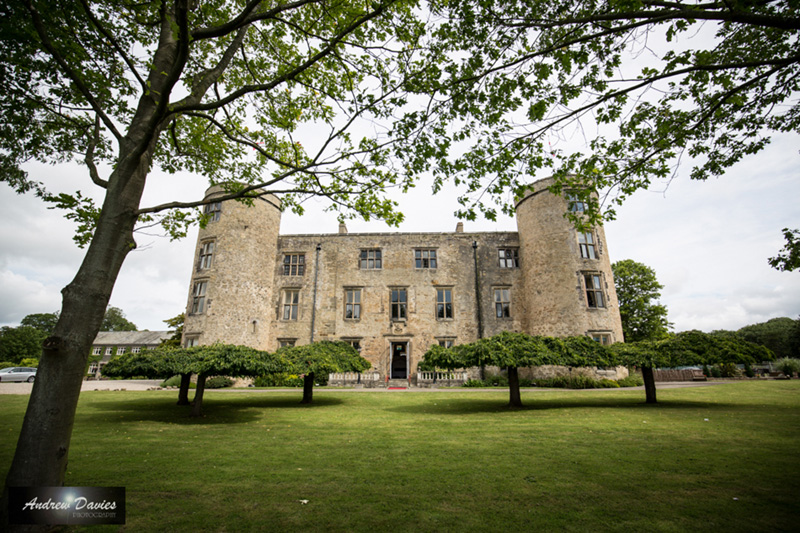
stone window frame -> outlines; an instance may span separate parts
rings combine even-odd
[[[577,193],[573,192],[566,193],[566,197],[568,206],[568,211],[576,213],[582,213],[586,212],[588,207],[588,203],[579,198]]]
[[[351,345],[360,355],[363,347],[361,345],[363,338],[359,337],[342,337],[340,340]]]
[[[393,322],[405,322],[408,318],[408,287],[390,287],[390,317]],[[395,292],[397,292],[397,298],[395,301]],[[401,292],[403,299],[400,298]]]
[[[280,316],[280,321],[293,322],[299,320],[299,304],[300,288],[291,287],[282,289],[281,293]],[[294,298],[290,298],[290,294],[294,296]]]
[[[344,298],[344,319],[348,321],[359,321],[361,317],[362,293],[362,287],[345,287],[344,290],[345,293]],[[347,315],[351,313],[351,317]]]
[[[382,248],[365,248],[360,250],[359,255],[359,260],[358,264],[360,270],[381,270],[383,261],[382,252]]]
[[[215,250],[215,239],[212,239],[201,242],[197,269],[198,271],[211,268],[213,264],[213,258]]]
[[[613,343],[613,336],[611,331],[603,330],[601,331],[591,331],[587,332],[587,336],[596,342],[600,343],[602,345],[607,346]]]
[[[198,346],[199,338],[199,336],[187,336],[185,340],[184,347],[187,348]]]
[[[454,346],[456,341],[456,337],[452,336],[446,336],[444,337],[436,337],[438,345],[446,348],[450,348]]]
[[[205,205],[203,211],[207,218],[207,222],[215,222],[220,220],[222,211],[221,206],[222,202],[212,202]]]
[[[581,258],[594,260],[599,259],[599,252],[594,232],[590,231],[583,232],[578,230],[577,234],[578,244]]]
[[[282,274],[285,276],[304,276],[305,272],[305,252],[289,252],[283,254],[282,269]]]
[[[436,248],[414,248],[414,261],[415,269],[422,270],[434,270],[438,268],[438,256]]]
[[[208,280],[204,279],[205,280],[197,280],[193,283],[191,296],[192,298],[191,309],[189,313],[191,315],[201,315],[206,311],[207,307],[205,300],[207,296]]]
[[[605,309],[607,306],[607,299],[605,293],[605,283],[603,273],[596,271],[583,271],[581,275],[586,304],[589,309]]]
[[[297,339],[295,338],[279,338],[275,340],[277,340],[279,349],[280,348],[289,347],[293,347],[296,345]]]
[[[498,248],[498,252],[499,268],[504,269],[510,269],[519,268],[519,247],[507,247],[505,248]]]
[[[512,300],[511,293],[511,286],[494,286],[492,289],[492,300],[495,312],[495,318],[500,320],[512,318],[511,305]]]
[[[454,319],[454,308],[453,287],[448,286],[446,287],[436,287],[436,299],[435,318],[440,321],[448,321]],[[446,296],[440,301],[440,293],[443,297],[445,292],[449,294],[449,302]],[[449,317],[448,314],[448,305],[449,307]]]

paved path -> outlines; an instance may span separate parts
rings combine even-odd
[[[82,385],[82,391],[100,391],[104,390],[119,391],[144,391],[160,387],[161,380],[102,380],[100,381],[84,381]],[[503,387],[469,388],[458,387],[446,388],[414,388],[388,390],[384,388],[321,388],[315,387],[315,391],[368,392],[443,392],[452,391],[489,392],[508,389]],[[698,387],[738,382],[735,380],[729,381],[683,382],[660,382],[656,385],[658,390],[677,388]],[[0,383],[0,395],[9,394],[30,394],[33,384],[29,383]],[[211,391],[240,392],[276,392],[297,391],[301,388],[273,389],[231,388],[226,389],[215,389]],[[623,389],[616,388],[600,389],[580,389],[595,391],[643,390],[643,387],[632,387]],[[522,388],[523,392],[554,390],[566,391],[570,389]]]
[[[84,381],[82,385],[82,391],[103,390],[116,390],[139,391],[149,390],[155,387],[159,387],[161,380],[102,380],[100,381]],[[24,382],[20,383],[0,382],[0,395],[7,394],[30,394],[33,384]]]

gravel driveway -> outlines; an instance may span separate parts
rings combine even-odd
[[[159,387],[161,380],[104,380],[102,381],[83,381],[81,391],[104,390],[115,390],[138,391],[148,390]],[[16,382],[0,382],[0,395],[7,394],[30,394],[33,384],[25,382],[18,383]]]

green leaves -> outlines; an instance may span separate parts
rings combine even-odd
[[[611,352],[605,347],[587,337],[581,336],[562,339],[552,337],[536,336],[506,331],[492,337],[481,339],[473,343],[457,345],[447,349],[437,345],[431,346],[424,356],[425,367],[454,369],[481,366],[498,366],[502,368],[515,368],[548,365],[556,365],[576,367],[591,366],[613,366],[617,364]]]
[[[594,2],[496,0],[491,2],[433,2],[432,11],[437,20],[432,49],[449,60],[436,66],[442,74],[434,101],[438,120],[430,121],[431,129],[447,123],[453,139],[463,140],[457,153],[432,159],[437,180],[451,179],[461,186],[461,216],[472,217],[481,212],[490,217],[499,207],[505,212],[513,212],[513,197],[507,194],[551,173],[558,184],[564,184],[575,174],[611,201],[592,204],[586,214],[591,221],[613,218],[615,205],[656,180],[673,178],[680,164],[689,166],[692,180],[719,176],[742,159],[760,151],[768,141],[769,131],[800,131],[800,108],[794,96],[800,88],[800,58],[796,46],[800,24],[797,7],[791,2],[735,4],[692,4],[627,1]]]
[[[663,287],[657,280],[655,271],[646,265],[629,259],[616,262],[612,265],[624,336],[626,342],[632,342],[646,340],[656,340],[666,337],[671,326],[667,319],[667,308],[657,302]]]
[[[313,373],[319,376],[334,372],[361,372],[371,368],[371,363],[362,357],[358,353],[350,344],[340,341],[319,341],[306,345],[285,347],[278,350],[277,355],[282,356],[290,367],[287,371],[298,374],[306,374]]]

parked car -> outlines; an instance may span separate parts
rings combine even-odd
[[[34,382],[37,370],[38,369],[30,367],[10,367],[0,370],[0,382]]]

